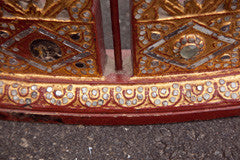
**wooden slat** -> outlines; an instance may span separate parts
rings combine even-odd
[[[118,71],[122,70],[123,69],[122,64],[122,59],[121,46],[120,29],[119,19],[119,15],[118,0],[110,0],[111,14],[112,25],[113,37],[114,48],[115,62],[115,70]]]

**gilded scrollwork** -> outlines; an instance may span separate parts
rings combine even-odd
[[[183,96],[186,101],[191,104],[198,103],[202,103],[211,102],[212,99],[213,101],[214,96],[216,93],[215,86],[213,85],[215,84],[210,81],[206,81],[201,84],[185,84],[185,86],[183,86]]]
[[[17,83],[11,83],[13,84],[9,85],[8,92],[8,96],[11,101],[18,105],[25,105],[34,104],[39,99],[40,95],[39,88],[40,90],[39,86],[35,85],[30,86],[30,85],[25,84],[25,85]]]
[[[76,88],[71,85],[55,85],[53,86],[48,86],[44,89],[46,89],[44,96],[44,99],[50,104],[60,106],[65,106],[71,104],[75,99]]]
[[[45,108],[52,109],[61,106],[60,109],[81,110],[88,108],[89,111],[98,109],[105,110],[137,109],[135,110],[144,109],[152,109],[184,107],[199,106],[204,105],[225,104],[240,103],[240,97],[239,76],[233,76],[229,75],[224,77],[208,78],[207,77],[203,80],[191,79],[187,81],[178,81],[164,82],[150,83],[147,85],[143,83],[133,83],[132,85],[120,84],[95,84],[91,85],[77,84],[44,83],[27,83],[19,81],[9,80],[0,80],[0,94],[2,102],[1,103],[13,106],[24,106],[28,105],[33,108],[39,106],[39,104]]]
[[[222,78],[221,80],[220,78],[219,83],[218,89],[220,97],[226,100],[229,100],[238,101],[240,93],[239,91],[240,91],[239,85],[239,81],[224,81]]]
[[[121,106],[122,107],[127,107],[132,108],[141,105],[145,102],[147,97],[146,92],[147,92],[145,87],[139,86],[130,86],[132,87],[126,86],[116,86],[118,87],[114,88],[114,100],[116,104]]]
[[[113,89],[103,86],[84,86],[84,85],[80,88],[79,89],[79,101],[83,106],[87,107],[91,107],[95,108],[98,107],[107,106],[109,102],[111,99],[111,90]]]
[[[166,85],[163,87],[164,86],[158,87],[160,86],[154,86],[150,87],[149,96],[150,102],[157,107],[169,106],[173,106],[177,104],[180,101],[181,97],[181,93],[180,86],[177,84],[168,84],[170,85]]]

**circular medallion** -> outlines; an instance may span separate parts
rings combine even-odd
[[[176,42],[174,47],[173,48],[173,53],[174,53],[176,57],[181,57],[181,58],[186,60],[190,60],[197,56],[198,55],[203,51],[205,46],[204,43],[203,38],[198,35],[190,34],[189,35],[185,35],[182,37],[177,41]]]
[[[49,40],[43,39],[37,39],[32,42],[30,46],[30,50],[33,56],[37,58],[38,58],[44,62],[51,62],[58,59],[62,57],[62,55],[60,47],[55,43]]]

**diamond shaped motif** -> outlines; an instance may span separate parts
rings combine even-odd
[[[74,43],[64,39],[64,38],[52,33],[40,26],[32,25],[18,33],[18,34],[1,44],[0,51],[8,56],[15,57],[15,61],[23,61],[31,66],[50,73],[66,65],[77,61],[81,59],[91,55],[91,53],[86,51],[82,48]],[[27,47],[23,47],[27,45],[26,44],[30,45]]]
[[[143,53],[160,61],[169,63],[182,68],[193,69],[198,67],[219,55],[223,54],[227,50],[234,48],[238,43],[235,39],[224,36],[219,34],[196,22],[190,22],[185,25],[170,33],[162,39],[147,48]],[[163,51],[162,48],[166,48]],[[168,43],[165,42],[168,41]]]

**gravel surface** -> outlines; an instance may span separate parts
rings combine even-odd
[[[16,122],[0,121],[0,160],[79,160],[83,159],[104,160],[122,160],[131,159],[138,160],[142,159],[147,160],[160,160],[164,159],[185,160],[199,159],[210,160],[240,160],[240,128],[240,116],[234,118],[230,118],[207,121],[169,124],[138,126],[93,126],[71,125],[62,125]],[[122,48],[130,48],[129,20],[128,5],[127,0],[120,0],[121,13],[121,17],[122,41],[124,42]],[[111,27],[109,24],[109,2],[105,0],[101,0],[104,9],[103,13],[106,48],[112,48],[111,35]]]
[[[70,125],[62,125],[30,123],[0,121],[0,159],[3,160],[64,160],[79,160],[83,159],[100,160],[114,160],[128,159],[139,160],[157,160],[162,159],[185,160],[199,159],[210,160],[219,160],[223,159],[230,160],[240,160],[240,142],[239,138],[240,132],[239,128],[240,122],[240,118],[228,118],[218,120],[169,124],[138,126],[92,126]]]

